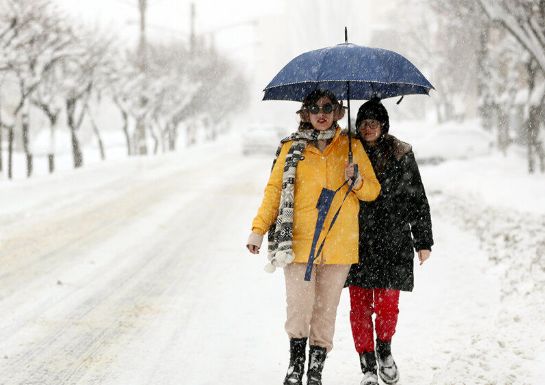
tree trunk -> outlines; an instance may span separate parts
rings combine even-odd
[[[133,142],[135,147],[134,153],[140,155],[146,155],[148,151],[147,150],[146,126],[145,122],[145,118],[141,117],[136,119],[136,124],[134,134],[134,138]]]
[[[49,153],[48,156],[48,165],[49,173],[53,173],[55,170],[55,154],[53,153]]]
[[[170,123],[168,127],[168,146],[170,151],[174,151],[176,150],[176,146],[178,127],[178,123]]]
[[[49,125],[50,132],[50,136],[49,151],[47,155],[48,161],[48,169],[49,173],[53,173],[55,169],[56,138],[56,130],[58,119],[61,109],[48,104],[37,99],[31,99],[31,103],[41,110],[48,119],[50,126]]]
[[[490,23],[484,22],[480,25],[479,36],[479,48],[477,51],[477,68],[478,72],[477,81],[477,94],[480,101],[478,110],[482,127],[486,130],[490,130],[491,126],[489,104],[488,100],[490,96],[488,93],[489,88],[488,83],[490,80],[490,70],[487,65],[487,58],[489,54],[488,49],[490,30]]]
[[[89,106],[86,106],[88,113],[89,120],[93,129],[94,132],[97,138],[101,159],[102,160],[104,161],[106,159],[104,146],[103,143],[99,130],[89,110]]]
[[[128,113],[120,108],[121,111],[123,124],[122,128],[125,136],[127,148],[127,152],[128,156],[132,156],[130,135],[128,129]]]
[[[27,153],[26,155],[27,173],[27,178],[31,176],[33,171],[33,156],[31,153]]]
[[[80,148],[79,141],[77,137],[77,129],[75,119],[75,113],[76,101],[73,99],[67,99],[66,102],[67,119],[67,123],[70,129],[71,134],[71,138],[74,168],[78,168],[83,166],[83,156]]]
[[[127,154],[130,158],[135,152],[133,149],[129,131],[129,115],[125,108],[123,108],[123,104],[118,98],[114,97],[113,100],[115,104],[118,108],[121,113],[122,117],[122,129],[125,136],[126,143],[127,149]]]
[[[71,139],[73,156],[73,160],[74,168],[78,168],[83,166],[83,158],[76,132],[75,128],[72,126],[70,127],[71,133]]]
[[[12,180],[13,172],[13,152],[14,134],[13,125],[8,127],[8,178]]]
[[[50,151],[48,154],[48,167],[49,173],[53,173],[55,170],[55,164],[56,142],[56,128],[58,120],[58,114],[47,114],[50,122]]]
[[[481,126],[487,131],[491,131],[493,128],[493,121],[494,111],[492,106],[488,101],[484,101],[479,107],[479,113],[481,121]]]
[[[540,123],[543,111],[542,106],[531,106],[529,110],[529,114],[526,126],[527,132],[528,158],[528,173],[535,173],[535,167],[536,157],[538,158],[540,165],[540,171],[545,173],[545,151],[542,143],[539,139],[539,135]]]
[[[26,159],[26,176],[29,177],[32,175],[33,168],[32,155],[30,151],[29,140],[29,118],[28,109],[24,107],[21,117],[22,132],[23,144],[23,148],[25,153]]]
[[[154,126],[153,124],[150,124],[149,129],[154,143],[153,154],[155,155],[158,153],[159,141],[158,137],[155,131]]]

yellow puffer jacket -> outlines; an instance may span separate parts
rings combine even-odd
[[[303,153],[304,159],[298,162],[296,174],[294,206],[293,241],[292,247],[296,263],[306,263],[310,252],[318,212],[316,208],[317,200],[323,188],[335,190],[344,183],[344,171],[348,158],[348,137],[338,129],[336,135],[322,153],[315,146],[308,144]],[[364,180],[360,187],[349,194],[330,233],[327,237],[321,256],[315,263],[334,264],[352,264],[358,262],[358,249],[359,229],[358,222],[359,200],[372,201],[380,194],[380,185],[376,177],[371,164],[359,140],[352,140],[352,149],[355,161]],[[276,220],[281,195],[283,171],[286,157],[292,141],[284,143],[266,186],[261,206],[252,224],[252,231],[264,235]],[[318,247],[329,227],[332,218],[340,205],[348,187],[345,185],[335,196],[318,242]]]

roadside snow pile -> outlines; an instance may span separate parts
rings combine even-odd
[[[502,300],[524,297],[530,297],[537,294],[545,304],[545,298],[541,295],[545,289],[545,216],[518,212],[513,210],[508,211],[488,206],[474,199],[463,199],[455,197],[450,197],[442,203],[441,210],[447,210],[452,214],[452,219],[465,229],[475,232],[493,264],[503,269]]]
[[[472,234],[479,240],[481,249],[490,261],[484,270],[480,270],[484,281],[491,276],[498,277],[498,298],[488,298],[477,290],[467,301],[477,303],[482,300],[499,301],[485,318],[471,320],[472,313],[466,314],[472,324],[469,338],[462,333],[457,337],[463,349],[457,349],[434,374],[432,383],[448,385],[457,384],[487,385],[492,384],[535,385],[544,383],[545,349],[545,254],[545,179],[538,175],[528,175],[525,149],[514,147],[504,156],[491,148],[492,138],[473,121],[459,125],[429,126],[424,129],[408,132],[418,127],[404,126],[419,163],[425,164],[427,159],[441,159],[435,167],[421,166],[423,180],[433,201],[432,209],[434,221],[451,223],[465,233]],[[469,275],[459,277],[459,286],[479,288],[478,284],[468,280]],[[480,267],[466,262],[464,268],[473,272]],[[461,298],[460,312],[467,313],[468,309]],[[461,243],[459,253],[467,250]],[[456,259],[457,255],[448,256]]]
[[[514,210],[508,211],[490,206],[471,196],[464,197],[442,194],[442,199],[437,199],[440,203],[436,209],[438,216],[446,217],[466,231],[473,232],[478,238],[491,263],[488,273],[500,274],[501,280],[501,302],[496,314],[490,314],[492,328],[482,330],[473,336],[466,351],[452,357],[448,369],[435,374],[434,383],[449,384],[537,384],[531,375],[536,375],[539,365],[536,361],[536,355],[542,354],[545,341],[545,298],[543,294],[545,290],[545,216],[519,212]],[[453,378],[453,373],[458,374],[460,378]],[[463,281],[461,276],[461,284],[471,284]]]

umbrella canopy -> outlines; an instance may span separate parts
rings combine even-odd
[[[326,89],[334,93],[339,100],[367,100],[373,97],[384,98],[414,94],[427,94],[434,87],[410,61],[398,53],[385,49],[365,47],[349,43],[343,43],[335,46],[311,51],[302,54],[291,60],[273,79],[264,90],[263,100],[283,100],[302,101],[307,94],[316,89]]]

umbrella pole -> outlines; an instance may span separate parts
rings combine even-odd
[[[353,156],[351,142],[351,126],[350,105],[350,84],[351,83],[347,82],[347,100],[348,120],[348,141],[349,145],[348,154],[348,160],[351,164],[353,160]]]
[[[347,99],[348,121],[348,158],[349,164],[353,163],[353,157],[351,141],[351,125],[350,102],[350,84],[347,80]],[[358,175],[358,165],[354,165],[354,175],[351,182],[353,182],[357,179]],[[346,25],[345,28],[345,43],[348,43],[348,33]]]
[[[347,98],[348,120],[348,147],[349,145],[348,154],[348,159],[349,163],[353,163],[353,156],[351,142],[351,128],[350,107],[350,84],[348,80],[347,83]],[[348,35],[347,28],[345,25],[345,43],[349,42],[348,41]],[[357,176],[357,167],[355,170],[355,176]]]
[[[350,105],[350,84],[351,83],[347,82],[347,99],[348,121],[348,148],[349,146],[348,153],[348,159],[349,163],[353,163],[353,157],[351,139],[351,126]],[[353,183],[358,177],[359,172],[357,163],[354,166],[354,175],[352,179]]]

